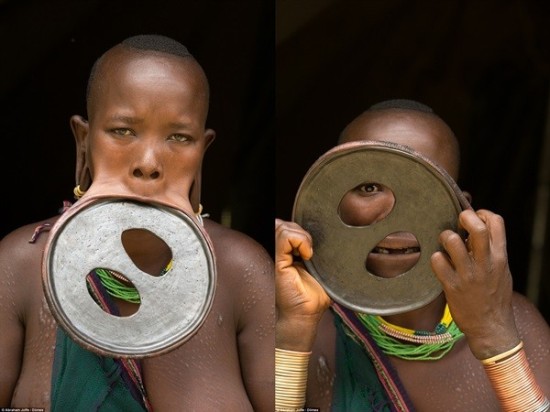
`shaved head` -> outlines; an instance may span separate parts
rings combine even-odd
[[[339,137],[339,143],[354,141],[368,140],[392,142],[406,146],[426,157],[443,168],[456,180],[458,176],[460,163],[460,154],[459,145],[455,135],[448,125],[426,105],[410,100],[388,100],[372,106],[348,124]]]
[[[198,86],[201,91],[198,97],[202,97],[204,100],[206,113],[208,112],[209,98],[209,86],[207,78],[202,68],[185,46],[175,40],[165,36],[159,35],[140,35],[127,38],[107,51],[97,59],[92,67],[88,81],[86,97],[88,116],[92,116],[95,101],[98,97],[98,93],[102,88],[102,82],[108,75],[107,68],[116,70],[116,66],[108,63],[113,59],[120,59],[121,54],[127,57],[136,56],[157,56],[160,58],[174,58],[180,60],[182,64],[189,66],[189,73],[196,78]]]

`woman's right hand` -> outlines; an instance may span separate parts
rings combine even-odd
[[[275,269],[277,317],[276,334],[276,347],[283,349],[301,351],[310,351],[316,336],[318,323],[326,309],[330,306],[331,300],[316,279],[308,273],[301,260],[310,260],[313,254],[312,237],[296,223],[275,219]]]

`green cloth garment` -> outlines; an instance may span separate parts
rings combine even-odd
[[[141,367],[138,361],[134,359],[117,359],[100,356],[83,348],[69,337],[62,328],[58,327],[56,339],[52,377],[51,408],[52,412],[64,412],[68,411],[83,412],[93,411],[116,412],[144,412],[153,410],[147,398],[141,375]],[[118,308],[113,302],[95,269],[87,278],[88,289],[95,300],[101,308],[112,315],[119,316]]]
[[[333,304],[332,308],[334,315],[337,334],[336,347],[336,376],[333,394],[332,407],[332,412],[412,412],[414,408],[387,356],[378,348],[357,317],[355,313],[337,304]]]
[[[145,407],[133,396],[122,378],[122,366],[112,358],[102,357],[84,349],[67,336],[62,329],[58,328],[52,377],[51,411],[56,412],[76,411],[74,412],[97,411],[112,412],[116,411],[127,412],[142,412],[146,411]]]
[[[389,402],[372,363],[361,346],[352,338],[347,333],[341,320],[337,317],[336,324],[337,330],[336,353],[336,376],[333,399],[332,412],[345,412],[390,411]]]

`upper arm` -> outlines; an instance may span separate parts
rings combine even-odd
[[[0,241],[0,326],[2,333],[0,341],[0,385],[0,406],[10,406],[13,394],[21,369],[25,333],[22,316],[22,301],[18,290],[20,290],[19,281],[23,275],[21,258],[18,253],[21,235],[16,234],[10,234]]]
[[[539,385],[548,398],[550,398],[550,328],[548,324],[534,305],[523,296],[516,294],[514,296],[514,309],[517,327],[524,344],[524,348],[531,368]]]
[[[274,407],[274,373],[275,321],[275,299],[274,264],[272,259],[262,247],[251,239],[239,234],[232,242],[230,264],[232,273],[234,292],[236,296],[234,303],[237,316],[237,324],[239,359],[244,383],[250,400],[255,411],[272,411]]]

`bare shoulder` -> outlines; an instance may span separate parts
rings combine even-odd
[[[224,266],[237,270],[242,270],[247,268],[252,269],[256,272],[272,276],[274,268],[272,259],[264,248],[256,241],[247,235],[243,233],[226,227],[209,219],[205,219],[205,229],[212,242],[217,261]]]
[[[48,231],[58,218],[54,217],[38,222],[29,224],[21,227],[13,231],[4,237],[0,243],[0,268],[1,276],[5,276],[13,271],[17,272],[24,267],[28,268],[29,264],[35,263],[37,259],[41,260],[42,255],[48,236]]]
[[[59,216],[54,216],[47,219],[22,226],[7,234],[1,241],[2,248],[7,246],[5,245],[11,245],[14,243],[22,244],[20,243],[36,243],[43,240],[48,237],[47,233],[54,224],[58,220]],[[37,230],[38,228],[42,228],[42,230]],[[40,235],[41,232],[44,235]]]
[[[516,322],[519,331],[521,335],[528,334],[542,334],[545,336],[549,336],[550,332],[549,325],[534,304],[526,297],[518,293],[514,293],[513,300],[513,305]]]
[[[516,324],[521,338],[523,340],[526,351],[530,353],[541,348],[546,352],[546,357],[550,363],[550,359],[550,327],[540,312],[532,302],[526,297],[518,293],[514,293],[513,300],[513,306]]]
[[[3,293],[14,293],[19,299],[15,301],[23,303],[26,301],[25,297],[28,296],[29,286],[40,280],[41,266],[42,256],[48,236],[47,229],[56,222],[57,216],[46,220],[26,225],[15,230],[4,237],[0,243],[0,280],[4,286]],[[37,231],[37,228],[42,228],[43,231]]]
[[[213,244],[218,276],[218,284],[217,293],[218,299],[226,305],[231,305],[236,318],[239,332],[245,331],[247,325],[256,325],[268,319],[273,319],[274,313],[275,288],[274,275],[274,264],[272,259],[265,249],[257,242],[245,234],[228,228],[205,218],[205,228]],[[244,340],[244,334],[240,334],[240,340]]]
[[[550,345],[547,343],[550,342],[550,327],[540,312],[532,302],[526,297],[518,293],[514,293],[513,300],[513,306],[517,328],[527,350],[531,347],[542,345],[545,347],[547,352],[550,352]]]
[[[524,296],[516,293],[514,295],[513,302],[516,324],[521,338],[523,342],[525,351],[530,365],[536,377],[537,381],[545,393],[550,397],[550,327],[535,305]]]

